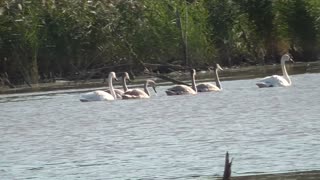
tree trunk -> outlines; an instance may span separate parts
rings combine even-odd
[[[184,65],[188,66],[189,65],[188,61],[187,48],[187,33],[186,31],[188,30],[183,31],[181,20],[180,12],[177,9],[176,11],[176,22],[177,26],[181,33],[181,39],[182,53]]]
[[[30,70],[31,83],[34,84],[38,84],[38,75],[39,77],[38,68],[37,58],[38,54],[38,50],[34,50],[34,52],[32,58]]]

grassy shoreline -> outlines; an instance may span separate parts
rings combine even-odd
[[[19,93],[40,92],[59,90],[79,89],[80,90],[86,88],[102,88],[107,87],[107,83],[103,83],[101,79],[97,79],[84,82],[78,81],[79,82],[71,81],[58,81],[54,83],[40,83],[31,87],[24,85],[17,86],[16,88],[0,87],[0,94],[15,94]],[[226,68],[219,75],[221,81],[233,80],[248,79],[257,78],[269,75],[276,74],[281,74],[281,69],[279,65],[267,65],[263,66],[250,66],[246,67]],[[320,60],[315,62],[290,64],[286,66],[290,75],[308,73],[320,73]],[[196,78],[197,82],[208,81],[212,81],[213,77],[211,72],[198,72]],[[130,85],[132,87],[141,86],[146,78],[155,78],[148,76],[140,76],[135,79]],[[181,73],[182,74],[172,73],[167,76],[183,81],[189,81],[189,75]],[[157,77],[157,81],[159,85],[169,85],[173,83],[164,81],[158,78]],[[115,83],[115,86],[120,86],[120,83]]]

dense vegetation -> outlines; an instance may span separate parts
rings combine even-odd
[[[320,44],[320,1],[315,0],[173,0],[38,0],[0,0],[0,71],[1,75],[7,74],[11,80],[16,83],[22,82],[37,83],[41,80],[51,76],[62,77],[70,77],[95,69],[110,66],[120,67],[119,65],[125,65],[134,71],[141,71],[144,63],[174,64],[198,67],[218,62],[225,66],[240,65],[249,65],[271,63],[277,63],[281,54],[289,52],[300,61],[312,61],[318,59]]]

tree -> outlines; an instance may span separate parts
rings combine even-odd
[[[287,31],[290,45],[290,50],[295,57],[301,60],[309,61],[317,59],[317,55],[316,50],[317,40],[316,21],[314,17],[313,18],[309,9],[307,1],[299,0],[294,0],[292,1],[281,1],[277,2],[279,14],[280,14],[280,22],[287,24],[287,28],[284,29]]]
[[[234,25],[238,14],[238,10],[235,7],[233,2],[228,0],[205,0],[205,6],[207,9],[209,14],[208,19],[208,25],[211,32],[210,36],[217,50],[222,63],[231,66],[232,64],[232,55],[231,55],[234,50],[234,39],[233,35]]]
[[[250,23],[251,21],[251,26],[254,32],[254,39],[253,43],[255,44],[256,50],[256,56],[262,51],[262,56],[255,57],[258,59],[261,59],[263,64],[267,61],[277,59],[277,52],[275,44],[276,44],[274,26],[273,19],[274,21],[273,6],[273,0],[235,0],[239,6],[242,12],[246,14]],[[239,22],[242,23],[244,22]]]

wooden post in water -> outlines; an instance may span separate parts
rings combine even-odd
[[[231,180],[231,169],[232,161],[233,160],[229,161],[229,154],[227,150],[225,160],[225,165],[223,179],[221,180]]]

